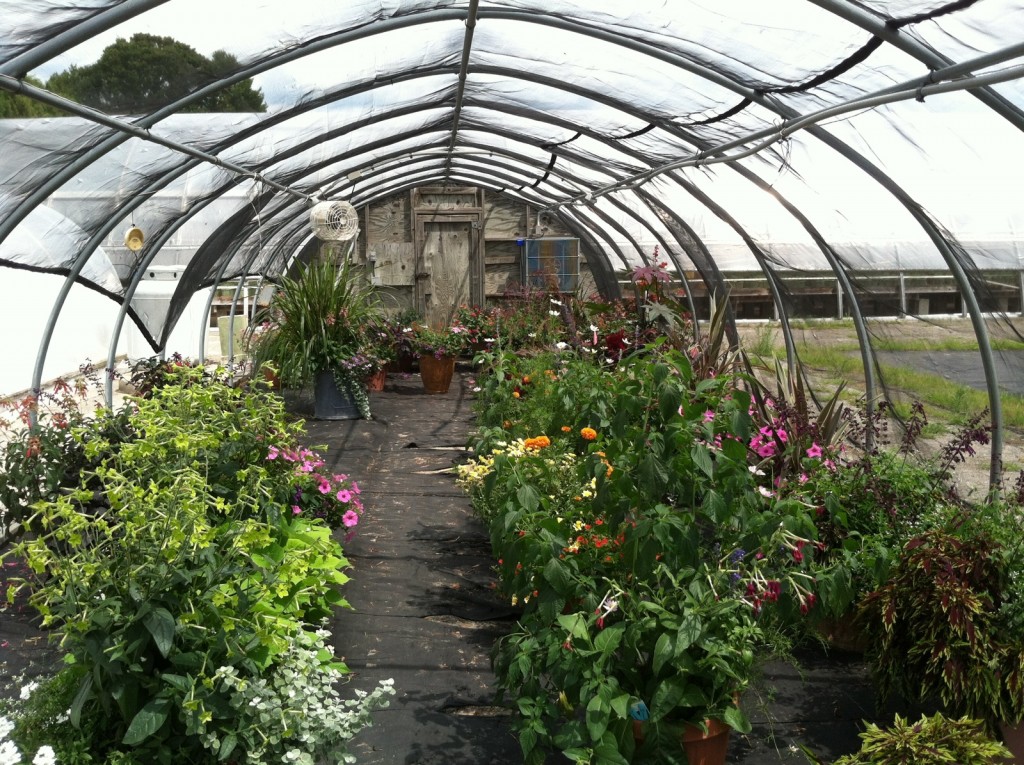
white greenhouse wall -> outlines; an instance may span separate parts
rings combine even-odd
[[[0,326],[4,327],[2,343],[0,347],[0,398],[29,390],[38,348],[52,304],[64,281],[64,277],[0,267]],[[76,374],[83,363],[90,361],[96,366],[103,366],[107,357],[109,340],[117,317],[118,304],[94,291],[75,284],[69,294],[56,326],[43,371],[43,383],[59,377]],[[209,290],[204,290],[195,295],[172,333],[168,346],[168,356],[177,351],[184,356],[197,358],[200,346],[200,317],[205,311]],[[117,354],[134,359],[152,355],[152,351],[133,321],[126,320]]]

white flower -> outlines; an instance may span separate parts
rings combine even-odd
[[[568,345],[566,342],[560,341],[555,344],[555,347],[559,350],[564,350]]]
[[[536,338],[536,336],[537,336],[535,332],[530,332],[532,333],[528,333],[528,337],[532,338]]]
[[[555,305],[562,306],[562,302],[557,300],[551,297],[550,302]]]
[[[0,716],[0,739],[6,739],[15,726],[14,722],[4,716]]]
[[[472,389],[473,392],[481,392],[482,390],[483,389],[479,386],[477,386]]]
[[[558,311],[557,311],[552,310],[548,312],[550,316],[552,316],[556,317],[560,315]]]
[[[484,338],[484,342],[488,343],[492,343],[496,341],[495,338]]]
[[[599,329],[596,325],[592,324],[591,324],[589,328],[592,332],[597,332],[600,330]]]
[[[38,687],[39,683],[33,680],[21,688],[20,693],[20,699],[23,701],[27,701]]]
[[[748,470],[755,475],[761,476],[765,475],[764,471],[753,465],[748,467]]]
[[[758,486],[758,490],[761,495],[765,497],[772,497],[773,493],[768,489],[762,486]]]
[[[0,745],[0,765],[17,765],[22,762],[21,755],[13,741],[3,741]]]
[[[32,761],[32,765],[57,765],[57,761],[53,750],[49,745],[45,745],[40,747],[40,748]]]

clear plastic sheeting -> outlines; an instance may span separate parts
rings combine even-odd
[[[809,0],[742,1],[484,0],[354,2],[217,0],[25,0],[0,13],[0,90],[64,109],[69,117],[0,119],[0,266],[63,274],[122,302],[158,350],[196,291],[239,277],[275,278],[311,245],[305,218],[309,198],[345,199],[362,208],[419,186],[468,183],[557,219],[581,241],[585,258],[613,277],[602,282],[610,291],[655,252],[685,279],[705,281],[708,294],[761,277],[770,287],[773,312],[785,318],[799,286],[816,278],[840,315],[873,298],[871,280],[890,274],[945,273],[959,296],[957,310],[971,315],[1023,306],[1010,287],[1019,282],[1024,252],[1024,211],[1019,192],[1024,162],[1024,0],[895,1]],[[207,57],[222,50],[230,63],[138,113],[107,115],[49,94],[44,85],[52,74],[95,63],[108,45],[139,33],[172,37]],[[261,113],[186,114],[201,97],[250,78],[268,105]],[[178,280],[165,309],[130,310],[146,269],[169,269]],[[145,231],[146,247],[129,251],[121,238],[132,224]],[[895,312],[913,315],[916,303],[904,301]]]

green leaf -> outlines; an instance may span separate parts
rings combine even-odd
[[[628,718],[628,711],[631,698],[630,694],[626,693],[627,694],[622,694],[614,698],[609,702],[612,709],[618,717],[624,719]]]
[[[739,733],[749,733],[752,728],[751,724],[748,718],[738,706],[729,706],[723,714],[723,721]]]
[[[146,704],[133,718],[121,742],[128,746],[135,746],[141,743],[158,731],[166,721],[171,708],[170,699],[157,698]]]
[[[691,614],[688,614],[683,617],[677,632],[677,640],[675,648],[675,652],[677,656],[687,650],[692,645],[699,640],[702,632],[702,625],[699,618]]]
[[[152,636],[155,643],[162,656],[166,658],[169,654],[172,647],[175,633],[175,620],[173,616],[166,608],[156,608],[149,611],[143,619],[144,625]]]
[[[180,675],[168,673],[161,674],[161,680],[178,690],[184,693],[188,693],[193,688],[193,682],[187,677]]]
[[[650,721],[655,722],[663,718],[677,707],[684,694],[685,688],[683,681],[679,678],[673,677],[662,682],[655,691],[650,710]]]
[[[609,655],[619,647],[622,638],[624,625],[620,623],[607,628],[599,632],[594,642],[596,649],[606,655]]]
[[[557,558],[553,558],[548,561],[543,570],[543,575],[545,580],[550,583],[557,593],[561,595],[567,595],[573,588],[573,584],[572,579],[565,564]]]
[[[528,757],[530,753],[537,746],[537,733],[531,728],[523,728],[520,732],[519,741],[524,758]]]
[[[663,463],[652,453],[648,452],[642,460],[639,466],[639,473],[642,483],[647,490],[656,495],[660,493],[660,489],[668,482],[668,473]]]
[[[599,696],[595,696],[588,704],[586,710],[586,724],[589,733],[593,741],[600,741],[602,737],[607,729],[610,717],[610,706]]]
[[[714,469],[713,463],[711,457],[710,452],[706,447],[696,444],[691,449],[691,457],[695,465],[706,475],[710,478],[713,477]]]
[[[659,637],[655,645],[652,666],[655,677],[659,675],[666,662],[669,662],[674,656],[675,651],[673,638],[667,633],[663,633]]]
[[[72,724],[75,728],[80,728],[82,710],[86,702],[93,697],[93,676],[90,674],[84,677],[74,698],[70,708],[69,718]]]
[[[605,741],[594,748],[594,756],[593,765],[629,765],[629,763],[622,754],[616,744]]]
[[[228,759],[236,747],[238,742],[237,735],[234,733],[227,733],[221,741],[221,745],[218,754],[218,760],[221,761]]]
[[[532,512],[536,511],[539,505],[540,498],[538,493],[534,487],[530,485],[523,485],[518,490],[516,495],[519,505],[528,512]]]

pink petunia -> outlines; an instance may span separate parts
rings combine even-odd
[[[357,525],[359,521],[359,515],[350,509],[343,515],[342,520],[343,525],[348,529]]]
[[[809,478],[807,474],[805,473],[801,473],[799,477],[799,482],[800,484],[804,484],[808,482]]]
[[[298,515],[302,513],[302,508],[297,505],[292,505],[292,511],[294,515]]]
[[[322,480],[318,487],[321,494],[328,494],[331,490],[331,485],[327,480]]]
[[[352,496],[351,492],[345,489],[342,489],[337,492],[336,496],[339,501],[343,503],[347,503],[351,501]]]
[[[280,452],[278,448],[274,446],[269,446],[267,458],[269,460],[275,460],[279,456]]]
[[[757,449],[757,453],[760,457],[765,458],[774,456],[776,451],[776,446],[774,442],[769,442],[762,445]]]
[[[353,481],[352,486],[352,492],[357,495],[358,495],[362,492],[361,491],[357,483]]]
[[[821,446],[814,442],[811,447],[806,450],[807,457],[812,458],[820,458],[823,452]]]
[[[715,418],[715,412],[712,410],[708,410],[704,412],[703,418],[704,422],[712,422]]]

